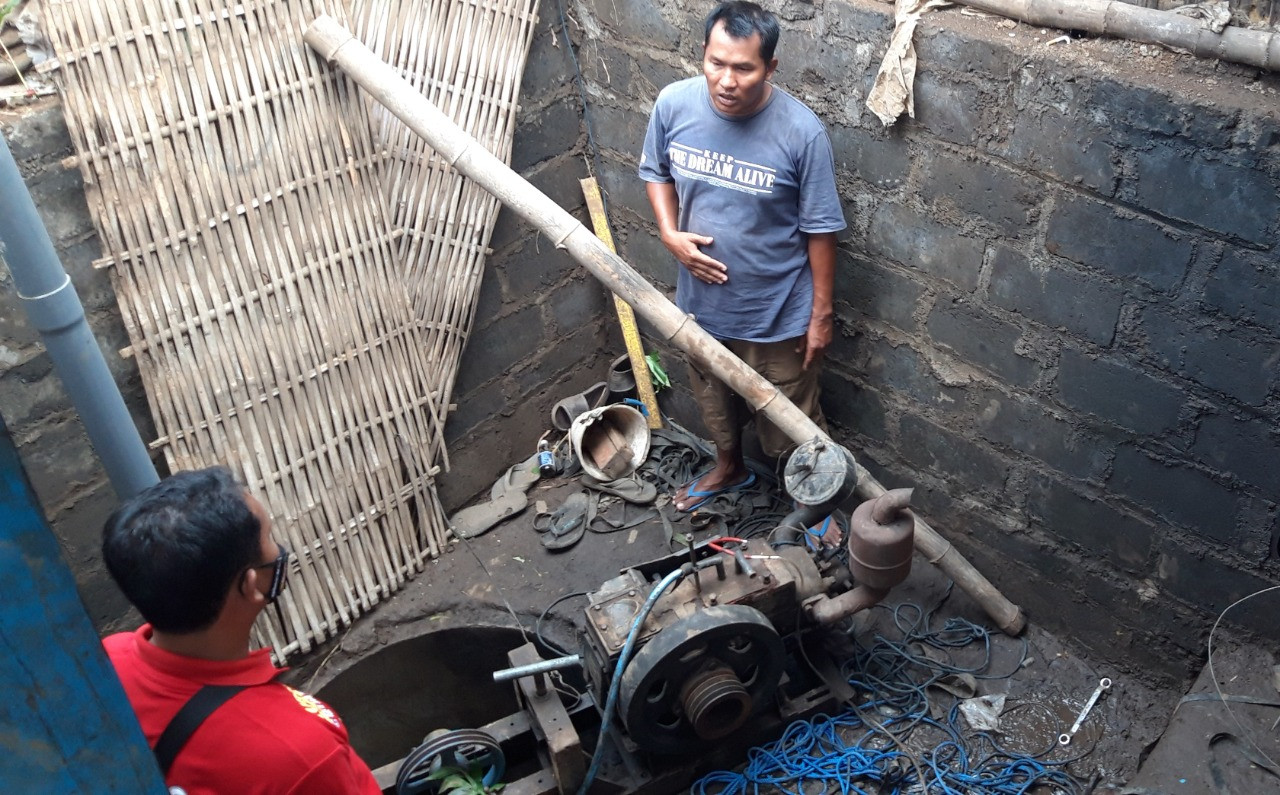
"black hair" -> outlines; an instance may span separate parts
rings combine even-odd
[[[766,65],[773,59],[780,34],[780,26],[776,16],[755,3],[744,0],[733,0],[718,4],[706,18],[705,27],[704,46],[709,43],[710,36],[717,23],[723,22],[726,33],[731,37],[737,39],[746,39],[757,33],[760,33],[760,54]]]
[[[178,473],[137,494],[114,511],[104,525],[102,551],[108,571],[129,600],[156,630],[176,634],[196,632],[213,624],[224,605],[231,586],[247,567],[261,562],[261,523],[246,501],[247,491],[225,467]]]

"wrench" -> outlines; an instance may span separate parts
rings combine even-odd
[[[1083,723],[1103,692],[1111,688],[1113,681],[1109,678],[1102,678],[1068,732],[1059,735],[1058,742],[1062,745],[1069,745],[1072,739]]]

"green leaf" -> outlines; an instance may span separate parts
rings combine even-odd
[[[650,372],[651,379],[655,387],[655,391],[672,386],[670,380],[661,363],[659,352],[652,352],[645,355],[645,360]]]

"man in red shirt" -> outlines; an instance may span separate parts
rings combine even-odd
[[[111,515],[104,528],[103,553],[109,572],[147,622],[136,631],[108,636],[103,643],[150,744],[155,747],[186,703],[208,686],[235,686],[234,694],[217,704],[180,745],[165,776],[170,789],[192,795],[381,794],[369,768],[352,749],[343,723],[332,709],[310,696],[279,683],[267,649],[249,650],[250,629],[258,615],[283,589],[289,552],[271,538],[271,521],[262,505],[222,467],[177,474],[135,496]]]

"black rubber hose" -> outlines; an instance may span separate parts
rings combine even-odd
[[[814,524],[831,514],[835,506],[826,503],[818,505],[800,505],[782,519],[776,529],[770,534],[771,546],[795,545],[801,543],[803,533]]]

